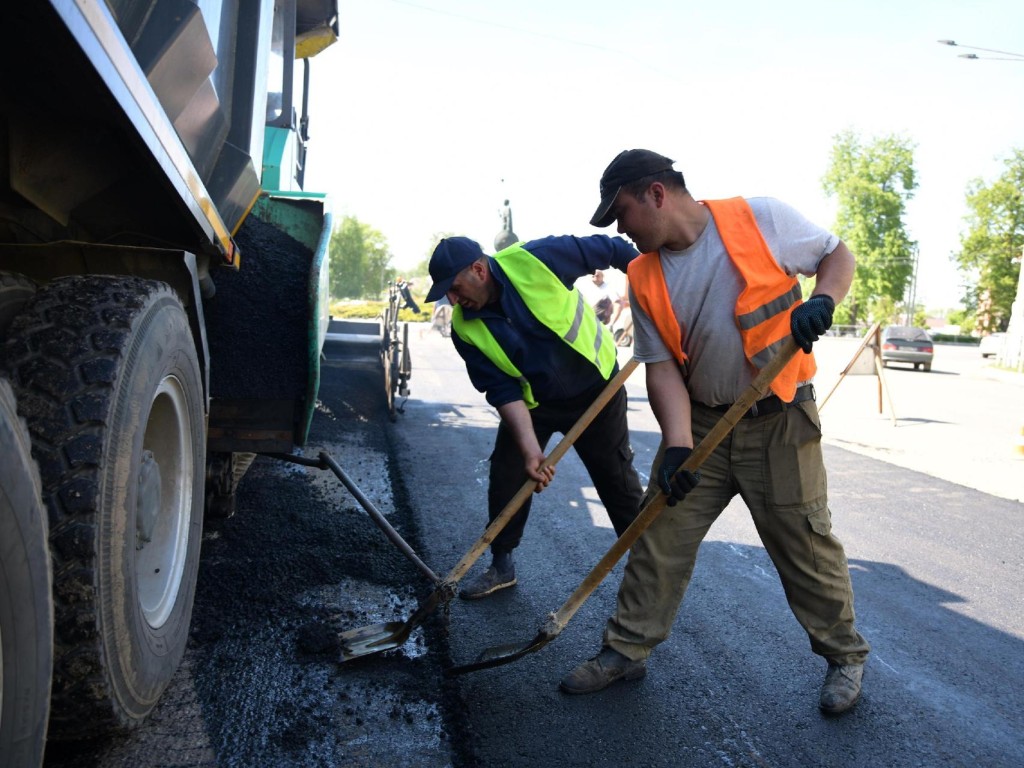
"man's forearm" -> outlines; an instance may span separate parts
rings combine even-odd
[[[694,444],[692,435],[690,398],[677,363],[673,360],[646,365],[646,373],[648,394],[652,409],[662,431],[662,439],[665,446],[692,448]]]
[[[855,265],[855,258],[852,253],[841,240],[838,246],[820,262],[816,275],[815,286],[812,294],[827,294],[838,305],[846,296],[854,277]]]
[[[498,407],[502,420],[512,431],[514,438],[524,457],[524,468],[528,476],[537,482],[535,492],[540,492],[549,484],[555,473],[555,466],[544,466],[545,456],[537,438],[529,411],[523,400],[517,400]]]
[[[524,457],[530,457],[542,452],[534,430],[528,407],[523,400],[516,400],[498,407],[498,412],[502,420],[512,432],[514,438]]]

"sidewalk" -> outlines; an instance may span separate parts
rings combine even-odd
[[[894,422],[890,405],[883,392],[882,413],[878,407],[878,378],[874,376],[846,376],[821,408],[824,442],[835,446],[1004,498],[1024,503],[1024,374],[1001,370],[981,363],[976,370],[956,375],[926,374],[890,369],[884,371],[897,416]],[[819,358],[819,373],[816,379],[819,405],[829,395],[849,357],[840,363],[840,350],[821,343],[815,347]]]
[[[966,374],[951,369],[948,353],[938,352],[936,368],[930,373],[892,368],[883,371],[897,417],[894,422],[885,392],[879,411],[879,378],[874,375],[849,375],[835,386],[861,340],[826,337],[814,346],[819,369],[814,381],[821,413],[824,443],[1010,500],[1024,502],[1024,374],[1003,371],[983,362],[968,366]],[[639,370],[630,381],[631,394],[646,394],[643,372]],[[633,348],[619,348],[620,365],[631,357]],[[832,388],[836,389],[821,407]]]

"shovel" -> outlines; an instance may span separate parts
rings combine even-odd
[[[571,618],[624,554],[651,524],[664,508],[667,498],[660,490],[644,507],[630,526],[617,540],[561,608],[551,614],[536,636],[530,642],[504,644],[484,649],[473,663],[448,668],[443,672],[447,677],[507,664],[540,649],[560,634]],[[709,456],[753,404],[767,393],[773,380],[800,348],[790,336],[780,351],[758,374],[741,396],[720,419],[681,466],[680,470],[695,471]]]
[[[399,647],[407,640],[414,628],[420,625],[439,604],[449,602],[455,594],[455,586],[536,489],[537,481],[528,479],[443,581],[434,575],[435,590],[422,602],[408,620],[387,622],[346,631],[340,634],[343,662]],[[542,467],[554,466],[564,455],[626,381],[638,364],[635,359],[630,359],[607,385],[542,463]]]

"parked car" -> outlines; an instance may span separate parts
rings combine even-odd
[[[904,326],[889,326],[882,332],[882,342],[881,357],[883,366],[893,363],[905,363],[912,364],[915,370],[922,369],[926,372],[931,370],[934,352],[934,346],[931,338],[924,329]]]
[[[981,338],[979,349],[982,357],[985,358],[991,357],[999,354],[1002,348],[1006,334],[1002,332],[995,332]]]

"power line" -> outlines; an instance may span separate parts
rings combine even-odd
[[[989,53],[1001,54],[1001,56],[982,56],[972,53],[959,54],[959,57],[967,59],[986,60],[1019,61],[1024,62],[1024,54],[1017,53],[960,44],[953,40],[945,39],[936,41],[941,44],[955,47],[959,47]]]

